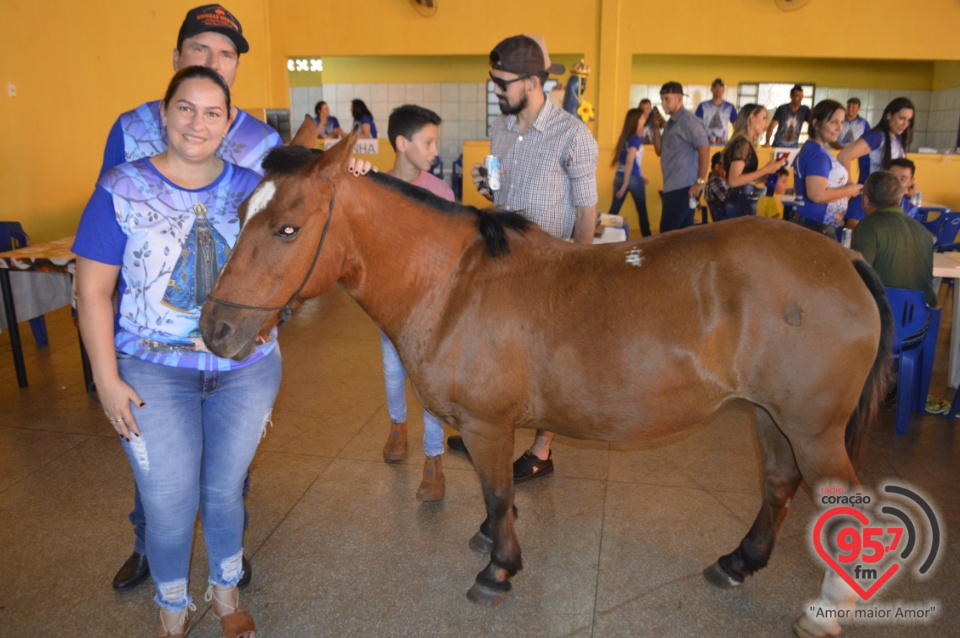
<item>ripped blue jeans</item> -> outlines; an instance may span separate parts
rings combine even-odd
[[[249,366],[231,371],[200,371],[161,365],[118,354],[118,367],[121,378],[133,388],[146,403],[146,408],[131,407],[141,435],[121,442],[131,464],[149,524],[146,528],[146,551],[159,605],[171,611],[180,611],[192,603],[186,589],[196,517],[199,508],[209,564],[209,583],[223,587],[235,585],[241,577],[242,540],[244,523],[243,482],[268,422],[281,379],[281,358],[278,346],[267,357]]]

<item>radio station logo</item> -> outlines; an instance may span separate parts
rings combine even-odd
[[[931,575],[943,548],[944,536],[938,517],[930,503],[913,488],[890,483],[883,486],[879,498],[860,493],[849,494],[840,486],[823,486],[816,494],[819,506],[828,508],[817,518],[812,530],[812,546],[819,558],[853,590],[863,603],[873,600],[873,605],[851,609],[812,610],[815,615],[843,619],[911,621],[929,620],[938,615],[940,606],[938,602],[881,604],[874,597],[894,580],[906,577],[921,579]]]

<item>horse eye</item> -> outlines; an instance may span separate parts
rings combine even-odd
[[[280,228],[276,235],[283,238],[291,238],[297,235],[299,228],[291,225],[285,225],[280,227]]]

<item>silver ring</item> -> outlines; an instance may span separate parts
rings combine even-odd
[[[115,419],[115,422],[122,423],[120,422],[124,422],[124,420],[121,416],[120,418]]]

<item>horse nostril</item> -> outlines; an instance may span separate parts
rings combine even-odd
[[[223,343],[234,334],[235,330],[234,326],[227,322],[220,319],[217,323],[213,332],[213,343],[218,345]]]

